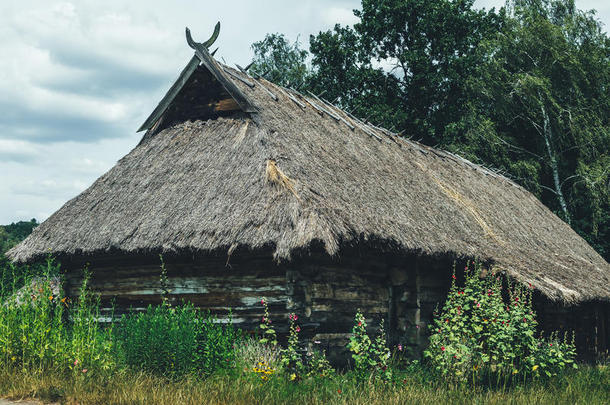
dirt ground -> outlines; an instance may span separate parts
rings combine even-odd
[[[41,405],[44,403],[39,401],[23,400],[15,400],[1,399],[0,397],[0,405]],[[54,404],[46,404],[49,405],[59,405],[56,403]]]

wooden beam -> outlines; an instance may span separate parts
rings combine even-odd
[[[227,73],[234,78],[241,81],[242,82],[248,86],[252,88],[256,85],[252,82],[237,75],[230,70],[226,68],[223,67],[223,71]]]

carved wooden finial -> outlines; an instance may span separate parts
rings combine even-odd
[[[206,41],[202,43],[198,43],[194,41],[191,35],[190,31],[187,26],[185,30],[186,34],[186,39],[189,46],[193,49],[197,49],[199,45],[207,49],[215,42],[219,34],[220,28],[220,21],[215,26],[214,31],[211,37]]]

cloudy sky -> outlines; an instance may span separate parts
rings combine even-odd
[[[253,56],[249,45],[269,32],[285,33],[292,41],[299,37],[306,45],[310,34],[331,28],[335,23],[350,24],[355,20],[351,10],[359,6],[360,0],[301,0],[213,1],[209,0],[141,1],[103,1],[3,0],[0,4],[0,113],[0,224],[34,218],[44,220],[68,200],[82,191],[136,145],[141,135],[134,132],[151,111],[192,55],[184,40],[184,27],[189,26],[196,40],[202,41],[208,38],[216,21],[222,22],[217,55],[229,63],[247,64]],[[610,22],[610,1],[576,0],[580,9],[597,9],[599,18],[608,26]],[[477,0],[476,5],[487,8],[502,5],[504,0]]]

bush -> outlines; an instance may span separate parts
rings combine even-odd
[[[49,262],[49,274],[44,277],[35,278],[25,281],[25,286],[13,292],[0,306],[0,361],[3,367],[17,367],[30,370],[34,372],[59,367],[66,361],[65,344],[67,333],[63,326],[64,308],[65,299],[53,290],[50,273],[55,270],[53,263]]]
[[[62,293],[58,266],[49,258],[43,276],[20,279],[24,286],[8,294],[0,306],[0,366],[20,369],[32,372],[42,372],[50,370],[61,372],[72,370],[81,374],[90,374],[98,370],[109,369],[113,363],[111,353],[112,340],[111,331],[104,331],[98,326],[99,301],[90,295],[87,289],[89,276],[86,272],[81,290],[81,297],[74,308]]]
[[[379,375],[385,380],[391,379],[391,368],[388,367],[390,358],[390,352],[387,346],[387,342],[383,320],[381,322],[377,337],[373,341],[368,335],[366,329],[367,325],[364,317],[360,311],[357,311],[350,341],[347,346],[351,353],[354,361],[354,369],[359,378],[365,378],[371,375],[375,376]]]
[[[240,335],[230,322],[226,325],[221,324],[211,317],[202,318],[199,311],[190,304],[174,307],[165,304],[158,306],[150,306],[143,312],[122,317],[119,335],[119,348],[126,365],[135,369],[140,369],[160,375],[177,376],[198,372],[209,374],[218,369],[225,368],[231,365],[234,357],[234,345]]]
[[[511,379],[522,379],[543,374],[548,376],[555,375],[569,365],[574,365],[575,351],[573,343],[568,341],[566,336],[561,342],[555,335],[549,340],[536,336],[536,316],[531,306],[532,289],[513,283],[503,276],[491,274],[483,278],[479,277],[481,270],[480,264],[474,262],[465,268],[465,282],[463,287],[457,286],[455,271],[452,277],[452,282],[448,297],[441,312],[436,312],[431,330],[430,344],[424,354],[434,369],[444,377],[456,381],[468,379],[476,380],[485,377],[492,377],[497,381]]]

